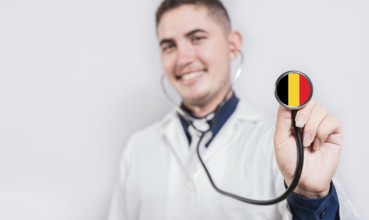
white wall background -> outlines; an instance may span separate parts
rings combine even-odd
[[[25,219],[36,220],[96,220],[105,219],[109,204],[111,191],[116,177],[119,155],[127,138],[133,131],[158,119],[166,113],[170,106],[160,90],[159,83],[161,72],[159,53],[155,35],[154,12],[160,1],[96,0],[92,1],[80,0],[49,1],[45,0],[0,0],[0,219],[15,220]],[[369,219],[366,209],[369,192],[368,162],[369,86],[369,26],[369,2],[364,0],[328,0],[324,1],[268,0],[251,1],[239,0],[226,0],[235,27],[244,33],[245,73],[237,86],[238,95],[273,117],[278,105],[273,96],[274,83],[278,75],[293,68],[308,73],[314,82],[316,99],[341,119],[345,132],[345,144],[338,173],[354,205],[364,219]]]

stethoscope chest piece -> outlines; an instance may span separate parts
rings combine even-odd
[[[193,123],[193,125],[196,129],[197,130],[201,132],[205,132],[209,131],[210,127],[210,126],[207,122],[206,120],[194,120]]]
[[[295,173],[292,181],[284,193],[275,198],[267,200],[261,200],[251,199],[229,192],[223,190],[218,187],[212,178],[210,173],[206,165],[201,156],[200,149],[200,144],[206,133],[210,128],[216,124],[216,113],[210,115],[201,119],[195,119],[191,117],[179,108],[177,111],[188,121],[193,128],[201,134],[196,147],[196,152],[200,162],[211,184],[216,191],[224,195],[243,202],[256,205],[271,205],[282,201],[287,198],[290,193],[292,193],[298,184],[303,170],[304,150],[301,131],[293,122],[292,125],[293,132],[296,140],[297,154]],[[311,98],[313,89],[310,79],[303,73],[296,71],[288,71],[283,74],[277,79],[276,86],[275,95],[280,104],[292,110],[292,115],[291,120],[295,118],[297,110],[305,106]],[[209,120],[211,125],[209,127]],[[222,106],[223,104],[218,105]]]
[[[211,128],[210,124],[209,124],[213,119],[215,115],[215,113],[212,113],[201,119],[197,119],[191,118],[192,126],[193,126],[195,130],[199,131],[200,133],[204,133],[208,132]]]
[[[312,96],[313,92],[313,86],[310,80],[307,75],[301,72],[297,71],[289,71],[282,74],[277,80],[275,90],[275,95],[280,104],[292,110],[296,110],[304,107],[310,100]]]

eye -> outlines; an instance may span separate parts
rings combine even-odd
[[[167,53],[171,51],[175,48],[175,44],[173,43],[165,43],[162,47],[162,52]]]
[[[192,42],[196,44],[199,43],[203,42],[206,38],[205,36],[193,36],[191,40],[192,40]]]

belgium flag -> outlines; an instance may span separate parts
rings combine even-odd
[[[278,100],[285,105],[290,108],[297,108],[301,106],[306,104],[310,99],[312,95],[312,87],[311,82],[306,75],[296,71],[291,71],[282,75],[277,82],[276,89],[276,93]]]

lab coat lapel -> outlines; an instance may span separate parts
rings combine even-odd
[[[208,147],[202,154],[202,158],[205,164],[208,164],[214,156],[221,152],[228,150],[231,145],[232,141],[232,135],[236,130],[236,124],[234,123],[226,123],[222,129],[213,140]],[[203,169],[199,161],[194,172],[194,177],[196,178],[203,172],[202,169]]]
[[[171,149],[174,154],[176,159],[188,177],[197,177],[202,171],[201,165],[199,161],[195,169],[191,170],[188,169],[188,160],[190,156],[190,150],[188,142],[179,119],[175,111],[173,111],[166,116],[162,123],[162,129],[163,137],[167,144]],[[232,144],[232,138],[236,131],[239,124],[246,121],[250,122],[259,120],[262,116],[249,106],[244,103],[240,101],[237,108],[233,114],[223,126],[207,149],[202,153],[202,157],[205,163],[207,163],[216,155],[229,149]]]
[[[170,149],[173,153],[175,157],[177,162],[179,163],[181,167],[188,177],[190,177],[191,176],[187,168],[188,163],[188,159],[190,155],[190,151],[187,138],[186,137],[179,119],[174,111],[168,115],[167,120],[162,126],[163,132],[162,136],[164,140],[167,144]]]
[[[240,101],[235,111],[224,125],[207,149],[202,156],[202,157],[206,165],[216,155],[225,151],[229,150],[233,143],[232,138],[237,131],[239,124],[246,121],[251,122],[259,120],[262,116],[249,106],[244,103]],[[202,168],[199,162],[195,174],[195,178],[202,172]]]

